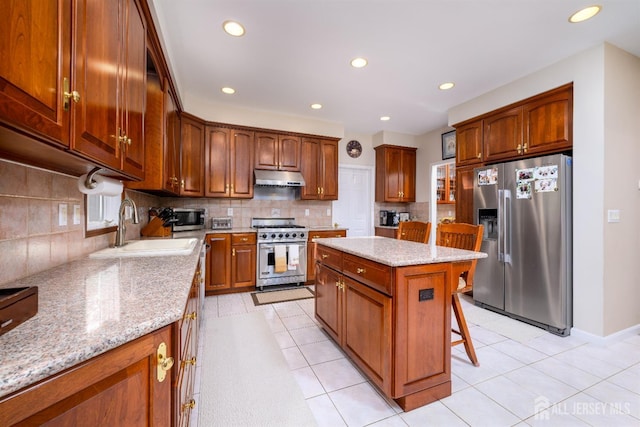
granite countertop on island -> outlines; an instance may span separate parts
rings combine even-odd
[[[0,336],[0,397],[2,397],[179,320],[182,317],[198,262],[203,232],[187,233],[191,237],[199,236],[199,242],[190,255],[181,256],[143,257],[98,259],[83,258],[0,286],[0,288],[38,287],[38,311],[36,315],[17,327]],[[180,234],[172,237],[186,237],[186,234]]]
[[[477,252],[433,245],[376,236],[376,237],[321,238],[315,239],[316,243],[347,253],[393,267],[463,261],[486,258],[488,254]]]

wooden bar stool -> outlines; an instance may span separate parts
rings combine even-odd
[[[406,240],[413,241],[421,243],[428,243],[430,235],[431,227],[431,222],[409,221],[404,221],[399,223],[398,234],[398,239],[402,240]]]
[[[453,264],[453,270],[454,282],[459,286],[452,288],[452,307],[458,324],[459,330],[452,329],[453,332],[460,335],[461,339],[452,342],[452,346],[464,344],[467,355],[471,361],[475,366],[479,366],[479,364],[464,315],[458,294],[472,290],[474,274],[477,260]],[[479,251],[481,246],[483,231],[483,226],[460,223],[452,223],[448,224],[440,224],[437,229],[436,245],[475,251]]]

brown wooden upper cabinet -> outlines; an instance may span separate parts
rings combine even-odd
[[[233,198],[253,198],[253,192],[254,137],[254,131],[242,130],[222,127],[206,126],[206,159],[205,163],[206,177],[206,184],[205,197]]]
[[[572,148],[572,127],[573,87],[571,83],[557,88],[456,125],[457,149],[456,163],[458,167],[534,156],[564,151]]]
[[[305,185],[301,190],[301,199],[312,200],[338,200],[338,141],[326,139],[307,137],[303,137],[301,141],[301,172],[305,181]]]
[[[183,114],[181,118],[180,166],[180,196],[200,197],[204,196],[205,138],[205,124],[194,116]]]
[[[482,163],[483,159],[483,124],[482,120],[477,120],[456,128],[456,166],[459,166]]]
[[[416,148],[388,145],[375,146],[376,156],[376,202],[415,202],[416,158]]]
[[[12,2],[4,6],[0,24],[4,30],[0,36],[0,50],[13,59],[0,61],[0,114],[5,122],[37,137],[45,142],[67,146],[75,153],[82,157],[133,178],[140,179],[144,177],[144,138],[143,127],[146,85],[146,28],[140,6],[136,0],[123,0],[106,2],[51,0],[34,2]]]
[[[300,159],[301,139],[297,136],[286,135],[271,133],[257,132],[255,135],[255,169],[277,170],[292,171],[300,171]]]

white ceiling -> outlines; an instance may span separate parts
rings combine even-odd
[[[606,41],[640,57],[640,0],[595,0],[604,7],[594,19],[580,24],[568,24],[569,14],[594,3],[589,0],[173,0],[151,0],[185,112],[198,97],[217,105],[221,104],[342,123],[346,132],[375,133],[382,130],[418,135],[446,125],[448,109],[560,60]],[[223,33],[222,22],[230,19],[240,21],[246,28],[245,36],[238,38]],[[365,69],[354,69],[348,63],[356,56],[366,57],[370,63]],[[452,80],[457,84],[451,91],[439,91],[438,84]],[[225,95],[219,89],[229,85],[238,91],[233,95]],[[311,103],[322,103],[323,110],[310,110]],[[392,117],[387,123],[379,120],[383,114]]]

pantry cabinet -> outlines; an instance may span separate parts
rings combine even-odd
[[[0,109],[5,125],[17,129],[43,142],[67,148],[79,157],[108,168],[130,178],[140,179],[144,178],[144,136],[143,127],[146,86],[146,24],[137,0],[124,0],[105,2],[48,0],[36,2],[10,2],[3,10],[0,20],[3,30],[0,36],[0,50],[3,56],[0,62]],[[63,154],[38,148],[36,140],[25,140],[26,145],[9,147],[3,137],[2,149],[9,154],[39,165],[66,167]],[[78,168],[78,159],[72,160],[70,168]]]
[[[257,246],[255,233],[214,233],[206,235],[206,241],[211,247],[207,255],[207,263],[205,287],[207,294],[211,294],[250,290],[255,289],[256,279],[256,262]]]
[[[255,169],[295,171],[300,171],[300,154],[301,140],[298,136],[278,134],[273,133],[257,132],[255,136]]]
[[[338,141],[325,139],[306,137],[302,137],[301,162],[301,172],[305,181],[305,185],[301,190],[301,199],[310,200],[337,200],[338,196]]]
[[[416,148],[386,145],[375,146],[376,156],[376,202],[415,202],[416,157]]]
[[[200,197],[204,196],[205,175],[204,171],[205,165],[205,124],[200,119],[184,113],[181,118],[180,164],[180,196]]]
[[[205,196],[223,198],[253,198],[254,131],[222,127],[206,126],[206,158],[205,162],[206,184]]]
[[[474,181],[474,166],[456,167],[456,184],[457,202],[455,206],[455,214],[456,222],[472,224],[474,223],[473,201]]]

